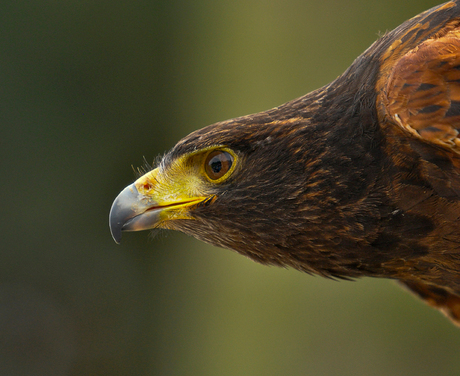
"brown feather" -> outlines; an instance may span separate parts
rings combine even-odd
[[[166,162],[190,151],[218,144],[226,145],[241,153],[246,161],[241,173],[215,191],[217,199],[211,206],[194,210],[195,220],[170,224],[170,228],[181,230],[207,242],[235,250],[261,263],[288,266],[325,276],[344,278],[364,276],[385,277],[399,280],[433,306],[446,313],[459,325],[460,277],[460,153],[458,131],[460,124],[460,7],[455,0],[414,17],[376,42],[356,60],[348,70],[333,83],[305,96],[268,111],[211,125],[186,136],[166,157]]]
[[[431,142],[450,148],[460,153],[460,139],[458,138],[460,126],[460,31],[455,29],[439,39],[429,39],[410,51],[397,61],[390,74],[382,99],[388,113],[396,123],[409,132]]]

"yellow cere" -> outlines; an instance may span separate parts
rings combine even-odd
[[[147,199],[155,202],[157,207],[162,209],[161,215],[165,220],[190,218],[189,207],[198,204],[213,195],[213,187],[228,178],[236,168],[238,159],[237,155],[230,149],[223,146],[215,146],[190,153],[180,157],[171,164],[165,170],[161,166],[147,173],[141,177],[134,183],[139,193]],[[216,180],[212,180],[207,177],[205,170],[204,163],[208,155],[215,150],[217,150],[229,153],[233,158],[230,168],[222,177]]]

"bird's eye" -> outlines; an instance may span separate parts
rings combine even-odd
[[[221,178],[230,171],[233,163],[233,156],[229,153],[225,151],[217,150],[210,152],[205,161],[205,171],[210,180],[217,180]]]

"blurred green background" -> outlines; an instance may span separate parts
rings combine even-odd
[[[301,0],[75,1],[2,1],[0,7],[1,228],[0,271],[0,375],[392,375],[458,375],[460,367],[460,331],[439,313],[429,308],[390,281],[365,279],[355,282],[334,282],[293,271],[260,266],[230,251],[214,248],[178,233],[165,232],[153,239],[146,233],[125,234],[121,247],[112,242],[106,219],[113,199],[135,177],[131,166],[142,166],[144,156],[150,161],[168,149],[189,132],[213,122],[271,108],[330,82],[381,34],[438,2],[434,1],[401,0]]]

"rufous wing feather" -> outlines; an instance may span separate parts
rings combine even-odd
[[[390,73],[384,92],[383,100],[385,108],[392,121],[414,136],[460,153],[460,140],[459,136],[460,124],[460,29],[457,28],[438,38],[428,39],[408,52],[397,61]]]
[[[416,282],[400,281],[402,285],[407,288],[416,295],[423,300],[429,305],[443,312],[447,317],[451,319],[454,324],[460,327],[460,296],[457,295],[450,292],[446,289],[430,285],[420,282]]]

